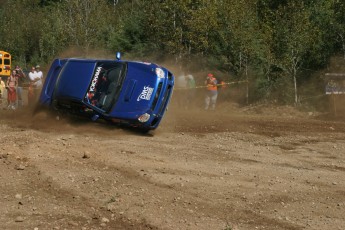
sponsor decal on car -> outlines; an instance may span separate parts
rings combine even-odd
[[[137,101],[144,100],[150,100],[153,92],[153,88],[149,86],[144,86],[144,88],[139,96],[138,95]]]
[[[93,92],[95,90],[96,84],[97,86],[99,76],[102,69],[102,67],[98,67],[92,80],[91,85],[89,91],[89,92]]]

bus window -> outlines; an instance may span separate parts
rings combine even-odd
[[[10,76],[11,72],[11,56],[8,52],[2,51],[0,51],[0,77],[3,76]]]

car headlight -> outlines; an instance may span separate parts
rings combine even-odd
[[[142,123],[147,122],[150,118],[150,114],[146,113],[144,114],[142,114],[142,115],[138,117],[138,121]]]
[[[164,69],[158,68],[156,68],[156,74],[158,77],[159,78],[165,78],[165,74],[163,70]]]

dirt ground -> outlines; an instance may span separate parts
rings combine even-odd
[[[345,229],[345,119],[337,119],[310,112],[300,112],[290,107],[247,107],[225,106],[213,112],[192,109],[179,111],[172,105],[158,129],[151,133],[144,135],[131,130],[67,118],[59,118],[42,112],[33,116],[30,110],[0,111],[0,229],[141,229],[242,230],[265,229]]]

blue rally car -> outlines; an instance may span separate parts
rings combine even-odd
[[[152,63],[138,62],[120,60],[120,55],[118,52],[116,60],[74,59],[76,58],[60,59],[55,59],[50,68],[43,86],[39,101],[39,105],[70,113],[89,117],[94,121],[99,118],[116,123],[136,127],[145,131],[156,129],[161,121],[166,110],[172,94],[174,85],[174,75],[167,69]]]

